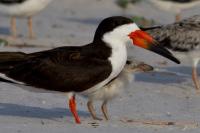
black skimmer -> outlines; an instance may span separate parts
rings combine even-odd
[[[17,36],[16,25],[16,17],[21,18],[28,18],[29,37],[29,38],[33,38],[34,36],[34,34],[32,28],[32,16],[36,14],[46,7],[49,3],[52,0],[0,0],[0,13],[4,15],[11,16],[11,32],[13,37],[15,37]]]
[[[102,120],[102,119],[97,117],[93,106],[93,101],[99,100],[103,101],[101,108],[103,114],[105,119],[108,120],[109,118],[107,108],[107,102],[119,95],[119,93],[127,87],[127,85],[131,83],[134,77],[133,76],[134,73],[139,72],[143,72],[152,71],[153,69],[153,67],[142,62],[140,62],[133,60],[135,61],[127,61],[125,66],[121,73],[107,84],[97,91],[94,91],[96,92],[90,94],[88,100],[89,98],[87,105],[90,113],[94,120]]]
[[[163,26],[154,27],[145,29],[146,28],[141,28],[144,30],[145,30],[151,35],[158,41],[159,41],[161,45],[172,50],[172,51],[182,53],[185,55],[188,55],[193,63],[192,68],[192,75],[193,81],[197,90],[200,91],[200,84],[198,79],[197,68],[198,63],[200,59],[199,49],[200,45],[200,15],[196,15],[189,18],[182,20],[182,21],[171,24],[170,24]]]
[[[176,14],[175,19],[176,17],[176,21],[180,21],[181,19],[181,12],[184,10],[191,8],[200,4],[200,1],[198,0],[149,0],[149,2],[150,2],[158,8],[165,11],[170,12],[172,12]]]
[[[131,19],[124,17],[118,16],[105,18],[99,25],[96,31],[93,42],[89,44],[82,46],[71,46],[61,47],[50,50],[33,53],[28,54],[20,52],[0,52],[0,76],[2,79],[2,81],[13,82],[18,84],[22,84],[32,86],[46,90],[56,91],[66,93],[68,94],[69,102],[69,106],[75,118],[76,123],[81,123],[76,110],[75,94],[80,93],[85,95],[89,95],[94,92],[97,91],[112,80],[117,77],[124,67],[126,63],[127,58],[127,54],[126,43],[132,43],[137,46],[150,50],[163,56],[177,63],[180,63],[170,52],[161,46],[150,36],[146,33],[141,30]]]

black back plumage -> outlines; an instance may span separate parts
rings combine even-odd
[[[77,92],[85,90],[104,80],[111,72],[111,64],[107,59],[110,53],[110,49],[103,45],[95,45],[96,47],[90,44],[83,47],[62,47],[51,50],[34,53],[29,54],[21,53],[0,53],[0,56],[8,54],[10,57],[7,61],[3,58],[0,62],[0,72],[13,79],[18,81],[23,82],[27,85],[33,86],[49,90],[67,92],[73,91]],[[105,53],[103,57],[100,53]],[[98,47],[103,47],[99,49]]]
[[[160,26],[153,28],[147,28],[146,31],[151,35],[165,47],[172,49],[176,51],[189,51],[197,48],[200,44],[200,15],[196,15],[191,17],[175,23],[164,26]],[[145,28],[142,29],[145,30]]]

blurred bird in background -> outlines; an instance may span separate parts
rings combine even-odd
[[[32,16],[36,15],[39,12],[47,6],[51,0],[0,0],[0,14],[1,14],[12,17],[11,18],[11,26],[10,28],[13,39],[17,37],[16,22],[16,18],[27,18],[28,20],[29,37],[30,39],[34,38],[34,35],[32,25]]]
[[[192,62],[192,78],[195,85],[197,91],[200,92],[200,83],[198,78],[197,67],[198,63],[200,59],[200,15],[196,15],[191,17],[190,17],[179,22],[162,26],[155,27],[144,29],[142,29],[146,31],[151,35],[155,38],[155,39],[161,43],[161,45],[170,49],[175,52],[181,53],[188,56],[191,60]]]
[[[200,0],[148,0],[149,2],[159,9],[169,12],[171,12],[175,13],[175,19],[176,21],[180,21],[181,19],[181,12],[186,9],[187,9],[200,5]]]

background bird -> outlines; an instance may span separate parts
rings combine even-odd
[[[175,20],[178,21],[182,20],[181,19],[181,13],[183,10],[191,8],[200,4],[200,0],[148,0],[149,2],[161,10],[167,11],[168,12],[172,12],[176,14],[175,16]]]
[[[192,75],[193,81],[198,92],[200,91],[200,85],[197,72],[197,65],[199,61],[200,57],[200,15],[196,15],[191,17],[175,23],[162,26],[155,27],[144,29],[142,30],[145,30],[151,35],[165,47],[170,49],[175,52],[181,53],[188,56],[189,58],[192,62]]]
[[[29,38],[34,38],[34,35],[32,25],[32,16],[36,15],[39,12],[47,6],[51,0],[0,0],[0,13],[4,15],[12,17],[11,18],[11,25],[10,30],[11,28],[12,37],[16,38],[17,34],[16,25],[16,18],[27,18],[28,20]]]

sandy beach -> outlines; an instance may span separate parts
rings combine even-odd
[[[134,80],[128,87],[124,89],[124,93],[117,98],[110,102],[108,107],[111,120],[107,121],[96,121],[91,118],[86,106],[87,100],[80,96],[77,97],[78,111],[82,121],[82,125],[76,125],[68,107],[67,99],[65,95],[57,93],[37,93],[28,91],[14,85],[0,82],[0,133],[34,133],[38,132],[45,133],[76,133],[80,132],[85,133],[89,132],[100,133],[106,133],[110,132],[121,133],[165,133],[172,132],[177,133],[182,132],[198,133],[200,130],[199,126],[200,122],[200,96],[197,95],[191,78],[191,69],[190,62],[186,57],[181,58],[182,64],[178,65],[160,56],[142,49],[133,47],[128,50],[129,58],[135,58],[155,67],[157,71],[146,73],[139,73],[134,75]],[[54,0],[48,7],[34,18],[34,30],[38,39],[53,40],[58,40],[56,46],[83,45],[91,42],[98,23],[104,18],[116,15],[122,15],[122,11],[114,2],[114,0]],[[153,6],[144,1],[136,5],[130,5],[126,11],[127,16],[139,15],[149,19],[153,19],[160,24],[166,24],[174,22],[174,13],[166,12],[157,9]],[[16,51],[33,52],[51,48],[52,47],[38,48],[29,48],[1,47],[0,51]],[[25,39],[27,36],[26,21],[22,19],[17,20],[18,36]],[[9,19],[0,15],[0,34],[9,35]],[[190,9],[184,10],[182,14],[183,18],[191,16],[200,13],[200,5]],[[174,122],[179,124],[166,125],[152,124],[144,124],[133,121],[147,121],[147,120],[166,122]],[[95,104],[99,118],[103,116],[99,109],[100,108],[99,101]]]

